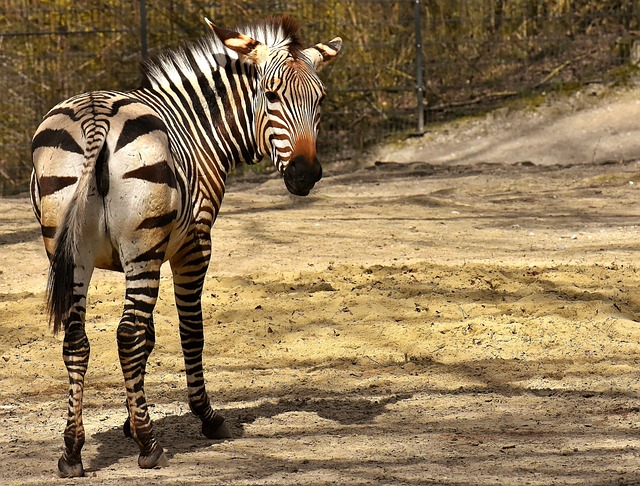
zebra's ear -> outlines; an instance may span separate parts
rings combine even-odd
[[[306,49],[301,52],[308,58],[317,70],[319,70],[327,63],[334,59],[340,51],[342,47],[342,40],[339,36],[326,43],[319,43],[312,47]]]
[[[257,65],[263,64],[268,59],[269,51],[269,47],[250,37],[240,33],[219,27],[205,17],[205,21],[210,28],[226,47],[236,52],[239,56],[241,60],[247,60]]]

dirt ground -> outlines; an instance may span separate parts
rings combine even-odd
[[[214,233],[214,256],[204,296],[207,344],[205,366],[211,398],[231,424],[235,439],[222,442],[204,439],[199,432],[199,422],[189,413],[168,267],[156,312],[157,344],[149,364],[146,388],[156,432],[170,459],[166,469],[139,470],[136,445],[122,436],[124,392],[114,339],[124,288],[121,274],[97,271],[91,284],[87,326],[92,348],[85,398],[85,479],[63,480],[55,476],[66,413],[66,375],[61,357],[61,340],[48,332],[43,303],[47,264],[36,224],[26,195],[0,201],[0,484],[241,484],[640,485],[640,263],[637,258],[640,241],[640,90],[593,92],[589,88],[564,101],[517,112],[505,108],[484,118],[437,126],[425,136],[370,154],[361,161],[330,167],[315,191],[307,199],[288,196],[280,179],[265,177],[233,179]]]

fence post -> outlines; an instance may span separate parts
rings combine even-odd
[[[415,34],[416,60],[416,83],[417,105],[417,134],[421,136],[424,132],[424,82],[423,75],[422,52],[421,18],[420,0],[413,0],[414,6]]]
[[[146,0],[140,0],[140,33],[141,51],[142,59],[145,60],[148,55],[147,32],[147,23]]]

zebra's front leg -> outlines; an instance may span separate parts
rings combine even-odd
[[[204,343],[202,319],[198,320],[187,320],[181,314],[180,321],[180,333],[185,365],[190,409],[202,422],[202,434],[211,439],[224,439],[231,438],[232,434],[223,416],[213,410],[206,390],[202,362],[202,356]]]
[[[144,388],[144,379],[146,363],[155,339],[153,330],[152,311],[158,296],[159,268],[157,274],[157,280],[145,278],[146,282],[144,288],[127,279],[127,303],[117,331],[118,351],[125,382],[129,415],[128,428],[125,423],[125,432],[131,436],[140,448],[138,463],[141,468],[150,468],[166,465],[166,458],[163,450],[154,437],[152,424],[148,411]]]
[[[80,477],[85,476],[81,458],[81,450],[85,441],[85,433],[82,416],[82,406],[84,386],[84,378],[88,367],[90,348],[83,321],[84,311],[79,313],[77,310],[70,315],[70,320],[65,327],[65,332],[63,346],[63,357],[69,378],[69,393],[67,425],[64,432],[65,449],[58,463],[59,476],[64,477]],[[84,305],[84,298],[81,304]]]
[[[178,311],[181,342],[184,358],[190,409],[202,422],[202,434],[211,439],[225,439],[233,437],[229,427],[224,418],[212,409],[205,385],[202,359],[204,344],[204,339],[201,297],[209,260],[210,250],[208,245],[199,245],[196,250],[192,248],[180,253],[185,256],[183,260],[178,262],[176,258],[171,261],[173,275],[176,304]]]

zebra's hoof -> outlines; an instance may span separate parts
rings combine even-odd
[[[124,436],[128,438],[132,438],[130,423],[130,419],[128,418],[127,418],[122,428]]]
[[[140,468],[147,469],[151,469],[157,467],[166,467],[168,464],[168,460],[162,447],[158,447],[155,451],[150,454],[146,456],[140,455],[138,459],[138,464]]]
[[[232,438],[232,434],[230,429],[228,425],[224,419],[218,415],[214,421],[207,423],[203,422],[202,427],[202,432],[207,438],[212,439],[228,439]]]
[[[84,471],[83,466],[81,460],[73,464],[67,461],[64,456],[59,459],[58,464],[58,473],[61,478],[80,477],[84,477]]]

